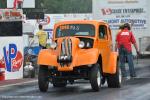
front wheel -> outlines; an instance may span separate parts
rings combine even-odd
[[[48,67],[46,66],[40,66],[38,76],[38,82],[39,88],[41,92],[46,92],[48,89],[49,82],[48,79]]]
[[[101,82],[102,76],[100,70],[100,65],[98,64],[94,64],[91,69],[89,73],[90,76],[89,77],[92,89],[95,91],[99,91],[99,89],[101,86]]]

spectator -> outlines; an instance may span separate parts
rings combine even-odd
[[[43,29],[42,25],[40,23],[39,27],[39,31],[35,34],[38,36],[39,42],[39,46],[43,48],[41,49],[46,49],[47,38],[47,34]]]

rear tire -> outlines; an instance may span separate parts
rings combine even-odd
[[[48,75],[48,67],[46,66],[39,66],[38,80],[39,90],[42,92],[47,92],[49,84]]]
[[[109,88],[120,88],[121,86],[121,79],[122,81],[121,71],[119,67],[117,65],[116,72],[115,74],[109,74],[107,77],[107,83]]]
[[[101,80],[102,76],[100,70],[100,65],[98,64],[94,64],[89,73],[90,76],[89,77],[92,89],[95,91],[99,91],[99,89],[101,86]]]

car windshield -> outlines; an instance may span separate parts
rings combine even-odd
[[[66,24],[64,25],[59,25],[61,26],[57,27],[56,32],[56,38],[68,36],[95,36],[95,29],[94,25],[88,24]]]

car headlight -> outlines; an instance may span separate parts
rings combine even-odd
[[[56,42],[52,42],[50,45],[50,46],[52,49],[56,48],[57,44]]]
[[[79,48],[83,48],[85,45],[86,44],[82,41],[80,41],[79,46]]]

